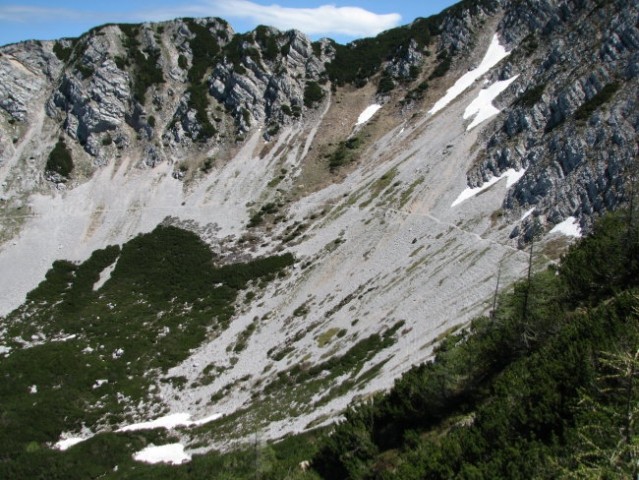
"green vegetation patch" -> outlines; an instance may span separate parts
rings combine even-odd
[[[328,160],[328,165],[331,172],[335,171],[341,167],[350,163],[356,159],[356,152],[361,146],[363,142],[360,137],[355,136],[339,143],[333,152],[325,156]]]
[[[407,189],[402,192],[400,198],[399,203],[399,207],[402,208],[409,202],[415,189],[424,182],[425,178],[422,176],[420,176],[409,185]]]
[[[170,226],[159,226],[152,232],[138,236],[121,247],[113,246],[97,251],[81,265],[62,260],[55,262],[42,283],[28,294],[25,304],[0,321],[0,330],[6,329],[3,342],[13,350],[0,361],[0,410],[2,414],[0,478],[22,478],[2,473],[20,471],[25,458],[20,454],[27,449],[49,450],[45,443],[56,442],[63,431],[79,431],[84,425],[94,431],[101,425],[117,424],[125,420],[127,408],[136,407],[140,401],[154,402],[150,389],[154,372],[167,370],[187,358],[191,350],[201,344],[209,333],[219,332],[227,326],[233,314],[238,293],[254,280],[267,281],[294,262],[291,254],[216,267],[212,252],[196,234]],[[110,277],[98,291],[93,289],[103,270],[116,263]]]
[[[224,423],[229,435],[251,434],[253,428],[260,428],[270,422],[310,413],[319,406],[338,396],[344,395],[348,390],[362,384],[358,376],[365,364],[384,349],[392,346],[395,342],[396,329],[392,328],[382,334],[374,334],[358,342],[342,355],[335,356],[319,364],[311,365],[306,362],[301,362],[286,370],[278,372],[264,388],[261,395],[256,393],[255,398],[259,400],[246,410],[226,419]],[[275,360],[281,360],[294,350],[292,345],[273,352],[269,356]],[[212,425],[208,428],[216,430],[209,433],[217,436],[221,434],[219,425]],[[335,381],[344,375],[349,375],[346,380],[340,379],[340,385],[334,385]]]
[[[586,120],[600,107],[609,101],[619,89],[621,85],[618,81],[608,84],[600,91],[589,100],[583,104],[575,111],[574,116],[576,120]]]
[[[340,331],[340,329],[336,327],[332,327],[334,328],[330,328],[318,336],[317,341],[319,347],[322,348],[326,346]]]
[[[200,83],[203,79],[206,72],[213,64],[216,57],[220,51],[220,47],[215,34],[210,31],[210,27],[201,25],[192,19],[186,22],[189,29],[194,36],[189,42],[193,57],[191,68],[188,73],[188,80],[192,83]]]
[[[363,86],[371,76],[378,72],[383,62],[395,56],[403,56],[413,38],[421,48],[430,44],[432,32],[436,31],[436,20],[419,18],[409,26],[399,27],[385,31],[375,37],[358,40],[347,45],[333,43],[332,46],[335,50],[335,57],[333,61],[326,64],[326,69],[331,81],[337,85],[352,84],[359,86]],[[391,87],[386,82],[385,87]]]
[[[324,92],[319,83],[314,81],[311,81],[306,83],[304,91],[304,104],[307,108],[311,108],[314,104],[321,101],[324,96]]]
[[[449,71],[452,64],[452,57],[447,50],[442,50],[437,56],[437,60],[438,62],[436,66],[429,76],[429,79],[433,79],[435,78],[442,77]]]
[[[546,88],[546,84],[543,83],[530,88],[529,88],[517,99],[516,104],[527,108],[531,108],[539,102]]]
[[[205,141],[214,136],[217,132],[211,121],[207,112],[209,103],[208,96],[208,87],[205,78],[206,71],[213,65],[220,51],[220,47],[215,34],[210,31],[211,26],[203,26],[191,19],[187,19],[187,25],[194,36],[189,42],[192,52],[192,64],[187,75],[190,84],[187,90],[189,97],[189,107],[196,111],[196,118],[201,128],[198,133],[196,140]],[[179,66],[183,69],[187,67],[187,58],[182,56],[178,58]]]
[[[258,326],[258,319],[256,318],[239,334],[233,347],[233,352],[238,353],[242,352],[246,347],[249,340],[252,335],[256,330]]]
[[[401,100],[402,106],[406,104],[413,101],[418,101],[423,99],[425,92],[428,90],[429,84],[425,81],[418,83],[417,87],[408,91],[404,99]]]
[[[247,225],[250,229],[258,226],[262,224],[265,220],[265,218],[271,218],[280,211],[280,205],[274,202],[268,202],[262,206],[259,210],[252,215]]]
[[[142,50],[140,41],[138,39],[140,32],[140,27],[136,25],[126,24],[122,24],[118,28],[124,33],[123,44],[127,51],[127,57],[123,64],[133,66],[132,92],[137,101],[144,105],[147,90],[153,85],[164,83],[164,79],[162,71],[158,64],[161,53],[157,50],[148,49]]]
[[[53,47],[53,51],[57,58],[64,63],[68,62],[73,52],[73,46],[68,47],[64,47],[60,42],[55,42]]]
[[[271,61],[275,61],[281,49],[278,46],[276,36],[272,34],[269,28],[263,25],[259,25],[254,30],[256,42],[262,47],[262,54],[264,58]]]
[[[66,146],[64,139],[60,138],[53,149],[49,154],[45,168],[45,172],[50,172],[55,173],[67,179],[68,179],[74,167],[71,152]]]

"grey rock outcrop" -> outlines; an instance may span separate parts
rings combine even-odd
[[[238,64],[234,65],[227,57],[215,67],[209,81],[211,95],[229,111],[233,113],[240,130],[245,131],[249,128],[251,119],[259,123],[264,123],[271,119],[285,120],[286,116],[279,115],[282,110],[282,105],[296,105],[302,108],[306,81],[317,81],[324,70],[323,64],[326,59],[322,56],[315,55],[309,38],[298,31],[280,32],[274,29],[268,29],[264,34],[275,50],[269,56],[255,53],[263,51],[254,35],[250,35],[241,42],[241,50],[246,53]],[[249,118],[245,112],[249,112]]]
[[[29,41],[21,44],[14,44],[2,48],[0,58],[0,107],[15,120],[23,122],[27,120],[28,113],[32,108],[35,100],[50,88],[50,82],[59,72],[62,66],[52,53],[50,42]]]
[[[636,65],[639,59],[639,30],[634,20],[638,12],[637,2],[540,2],[502,2],[504,12],[499,27],[500,36],[514,50],[502,67],[503,72],[520,74],[520,79],[502,97],[500,105],[511,105],[494,124],[479,162],[468,174],[468,185],[476,186],[510,168],[526,168],[526,174],[510,191],[503,206],[515,217],[535,206],[536,218],[549,229],[569,216],[575,216],[587,231],[600,213],[620,207],[628,201],[627,179],[629,171],[635,167],[637,151],[636,138],[639,126],[637,103],[639,88]],[[535,220],[531,216],[511,234],[524,242],[530,238],[526,231]]]

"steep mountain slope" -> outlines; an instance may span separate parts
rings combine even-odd
[[[492,292],[526,273],[529,254],[517,248],[536,237],[539,264],[556,258],[570,234],[589,229],[595,216],[626,203],[635,182],[639,37],[636,2],[554,1],[528,2],[506,1],[463,2],[437,16],[344,47],[327,40],[313,43],[299,31],[281,32],[264,27],[238,35],[221,19],[185,19],[159,24],[103,26],[77,39],[9,45],[0,49],[0,164],[2,231],[0,258],[0,352],[16,371],[32,356],[43,361],[64,353],[70,360],[62,370],[92,364],[79,384],[52,369],[51,377],[17,378],[11,405],[25,405],[36,395],[66,401],[52,391],[85,392],[84,403],[63,421],[33,435],[33,441],[55,443],[61,436],[85,438],[164,414],[186,414],[207,424],[182,421],[181,442],[194,452],[222,446],[258,431],[267,439],[331,422],[352,400],[389,387],[402,372],[430,356],[438,337],[490,309]],[[165,262],[200,244],[183,231],[196,233],[214,254],[152,269],[145,258]],[[166,339],[145,344],[144,337]]]

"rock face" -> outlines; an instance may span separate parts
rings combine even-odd
[[[22,44],[14,44],[2,48],[2,55],[0,59],[0,77],[2,81],[0,85],[0,107],[15,120],[23,122],[27,121],[28,112],[33,106],[33,102],[58,74],[63,66],[55,57],[50,50],[50,46],[39,42],[30,41]]]
[[[589,228],[596,215],[615,208],[627,201],[629,193],[627,180],[636,168],[638,115],[637,110],[637,63],[639,59],[639,31],[636,24],[628,19],[637,18],[638,2],[539,2],[506,3],[498,31],[514,51],[502,69],[501,75],[516,71],[523,77],[501,102],[512,104],[487,142],[481,161],[469,173],[469,185],[476,186],[509,168],[526,169],[526,175],[510,192],[503,205],[515,214],[535,207],[536,219],[554,225],[569,216],[577,217],[582,227]],[[523,228],[511,232],[523,242],[531,238],[535,216],[530,216]]]
[[[238,69],[227,57],[214,68],[209,82],[211,95],[229,111],[233,113],[243,131],[248,131],[251,119],[262,124],[270,120],[281,121],[287,116],[282,113],[282,105],[302,107],[306,81],[318,81],[324,70],[324,56],[315,57],[310,40],[302,32],[292,31],[283,34],[273,29],[262,29],[242,40],[241,49],[247,53]],[[271,51],[259,44],[260,40],[270,45]],[[250,52],[263,51],[259,58]],[[242,113],[247,110],[251,116]],[[260,31],[262,38],[257,40]]]
[[[107,164],[114,143],[119,150],[125,150],[133,140],[156,144],[161,142],[175,150],[189,149],[195,141],[205,142],[216,141],[222,135],[243,135],[255,124],[277,126],[287,124],[299,115],[303,107],[306,83],[320,80],[330,53],[328,42],[316,43],[317,56],[309,38],[297,31],[281,32],[274,29],[262,27],[246,35],[235,34],[225,21],[217,19],[186,19],[160,24],[146,24],[135,27],[112,25],[98,28],[78,39],[55,42],[30,42],[3,47],[0,62],[0,107],[16,121],[26,122],[29,108],[35,97],[45,91],[50,91],[46,104],[46,113],[99,164]],[[217,127],[202,133],[211,122]]]

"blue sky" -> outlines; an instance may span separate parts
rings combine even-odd
[[[228,20],[237,32],[245,32],[260,24],[275,26],[281,29],[296,28],[305,32],[315,39],[326,36],[343,43],[366,36],[370,36],[392,27],[409,23],[417,17],[435,14],[456,2],[452,0],[399,0],[395,1],[353,0],[113,0],[0,0],[0,45],[30,39],[43,40],[77,36],[97,25],[114,22],[126,22],[161,21],[183,16],[218,16]]]

